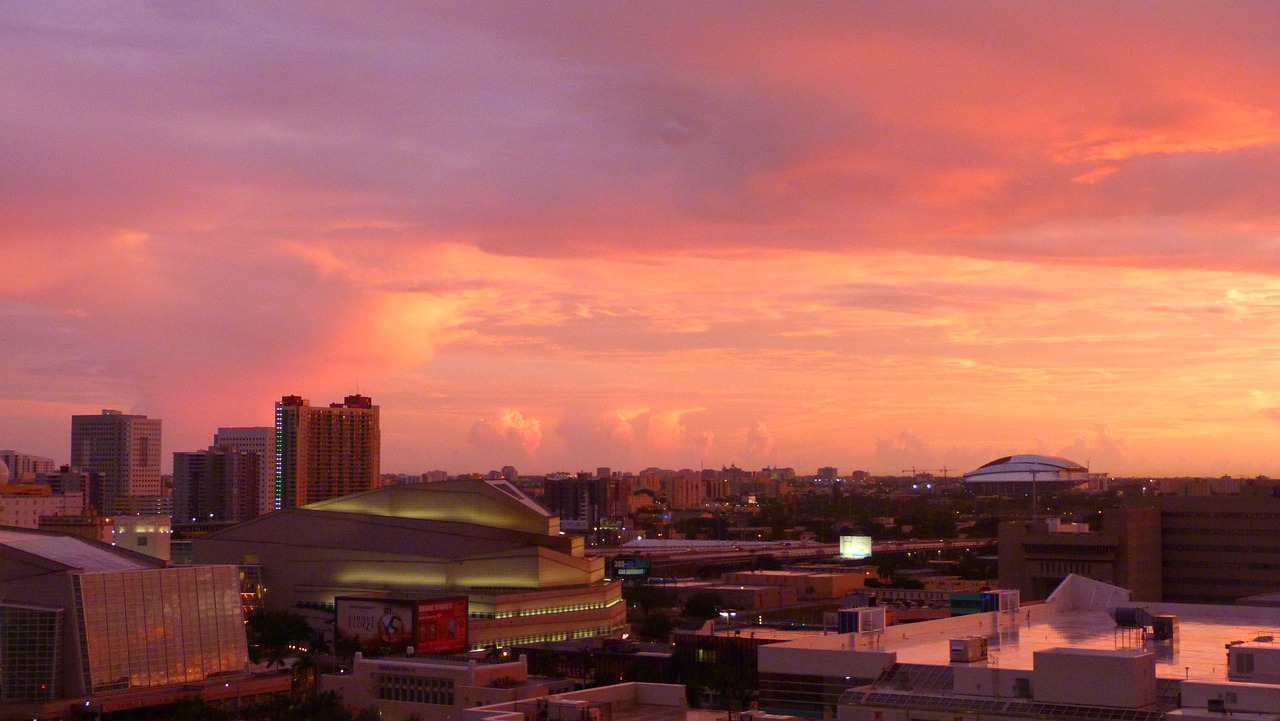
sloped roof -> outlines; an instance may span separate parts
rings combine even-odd
[[[434,483],[402,484],[385,486],[367,491],[310,504],[302,508],[317,511],[355,513],[373,516],[453,522],[549,535],[558,535],[559,523],[555,515],[506,481],[455,480]]]
[[[315,507],[321,504],[306,507],[277,511],[219,530],[193,541],[196,545],[205,541],[238,541],[264,545],[280,545],[313,548],[338,548],[351,551],[375,553],[394,553],[446,560],[522,553],[533,547],[544,547],[563,553],[570,553],[572,541],[563,537],[497,527],[430,519],[347,512]]]
[[[15,528],[0,528],[0,546],[5,547],[58,564],[68,569],[79,569],[90,572],[136,570],[160,567],[164,565],[162,561],[104,544],[74,536]]]

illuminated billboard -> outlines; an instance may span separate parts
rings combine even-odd
[[[650,570],[650,561],[646,558],[624,557],[616,557],[611,560],[612,572],[612,578],[626,581],[643,583],[647,580]]]
[[[350,597],[337,597],[335,601],[335,638],[339,641],[353,642],[361,649],[378,649],[394,652],[402,652],[413,645],[413,622],[416,608],[414,602],[405,600]]]
[[[840,536],[839,543],[839,557],[845,559],[864,559],[872,556],[872,539],[868,536]]]
[[[467,620],[468,616],[468,598],[464,597],[424,600],[418,600],[415,629],[415,648],[418,653],[461,651],[468,650]]]

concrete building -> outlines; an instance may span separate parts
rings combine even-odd
[[[17,529],[0,529],[0,638],[5,660],[0,669],[0,717],[65,718],[86,712],[94,716],[122,709],[170,704],[182,696],[200,696],[212,686],[231,696],[249,688],[254,696],[265,688],[246,672],[249,662],[235,566],[166,568],[163,561],[76,537]],[[265,684],[276,690],[288,690],[288,677]]]
[[[163,561],[169,561],[171,557],[172,519],[170,515],[120,515],[113,518],[114,523],[112,544],[118,547],[144,554]]]
[[[63,465],[56,470],[45,473],[36,474],[35,483],[49,486],[52,493],[60,493],[77,492],[85,495],[87,500],[90,493],[90,489],[100,482],[99,474],[74,470],[68,465]]]
[[[1236,495],[1203,497],[1167,496],[1159,498],[1162,589],[1163,599],[1188,603],[1234,603],[1237,599],[1280,590],[1280,498],[1268,495]]]
[[[723,575],[722,579],[725,583],[764,586],[780,586],[792,589],[796,598],[803,601],[837,599],[857,589],[864,587],[868,575],[866,571],[843,573],[833,573],[798,571],[775,571],[760,570],[731,572]]]
[[[218,446],[212,446],[206,451],[174,452],[173,497],[174,516],[184,522],[209,521],[242,521],[259,515],[259,487],[262,483],[261,472],[261,459],[257,453]]]
[[[609,513],[614,501],[610,493],[612,487],[608,478],[586,477],[550,479],[545,480],[541,503],[558,516],[562,527],[566,532],[587,533],[597,529],[602,521]]]
[[[1154,507],[1120,507],[1103,511],[1100,530],[1092,531],[1083,523],[1063,523],[1058,519],[1007,522],[999,525],[999,587],[1019,590],[1023,598],[1029,600],[1046,598],[1070,573],[1130,589],[1137,601],[1158,601],[1162,599],[1161,556],[1161,511]]]
[[[1070,572],[1133,589],[1136,600],[1159,600],[1189,603],[1235,603],[1238,599],[1276,592],[1280,587],[1280,498],[1257,493],[1227,496],[1164,496],[1142,500],[1138,506],[1104,511],[1101,530],[1092,533],[1083,524],[1062,524],[1055,521],[1006,523],[1000,527],[999,574],[1001,586],[1020,589],[1029,598],[1040,598]]]
[[[101,516],[91,512],[87,512],[77,515],[53,515],[41,517],[38,522],[38,530],[64,535],[79,537],[109,545],[114,544],[115,536],[115,516]]]
[[[78,515],[84,510],[85,500],[83,492],[61,493],[53,493],[49,486],[28,483],[20,485],[10,484],[0,485],[0,526],[9,526],[34,529],[38,527],[40,518],[47,515]]]
[[[245,518],[269,512],[275,509],[275,471],[276,429],[272,427],[220,427],[215,434],[213,445],[235,450],[258,454],[259,464],[259,481],[256,500],[257,512]]]
[[[620,582],[604,582],[604,558],[586,556],[582,537],[560,535],[559,519],[506,481],[459,480],[436,483],[394,485],[270,514],[191,540],[195,562],[260,565],[268,609],[333,609],[338,596],[362,596],[409,600],[464,595],[469,599],[469,647],[476,650],[511,644],[617,634],[626,629]]]
[[[377,708],[380,718],[389,721],[403,721],[414,717],[423,721],[458,721],[466,709],[544,697],[571,690],[571,682],[560,679],[530,678],[525,659],[494,663],[482,663],[476,660],[452,660],[423,657],[384,658],[368,659],[357,653],[350,673],[324,675],[321,680],[321,690],[338,692],[347,707],[353,709]]]
[[[641,683],[624,683],[557,694],[542,698],[529,699],[467,709],[459,721],[716,721],[717,714],[688,709],[684,686],[673,684]]]
[[[311,406],[307,400],[298,396],[285,396],[275,406],[275,509],[292,508],[368,490],[380,486],[380,438],[379,409],[369,397],[353,395],[327,407]]]
[[[56,465],[52,459],[34,455],[21,453],[13,450],[0,450],[0,463],[8,468],[11,483],[25,482],[29,477],[44,473],[50,473],[54,471]]]
[[[826,714],[842,721],[906,721],[912,719],[985,721],[1023,719],[1109,719],[1115,721],[1173,721],[1177,719],[1275,718],[1280,712],[1280,647],[1259,631],[1280,628],[1280,611],[1270,608],[1134,602],[1126,590],[1072,574],[1042,605],[1024,606],[1002,600],[1002,610],[914,624],[843,633],[766,646],[759,648],[760,704],[765,711],[818,717]]]
[[[90,489],[89,505],[103,514],[114,514],[120,512],[123,497],[157,497],[161,495],[161,421],[141,415],[128,415],[115,410],[103,410],[100,415],[77,415],[72,417],[71,446],[71,465],[74,469],[98,474],[99,482]]]

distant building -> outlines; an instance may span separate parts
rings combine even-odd
[[[285,396],[276,404],[275,509],[291,508],[369,490],[380,486],[380,439],[379,408],[367,396],[353,395],[327,407],[311,406],[307,400],[298,396]]]
[[[202,452],[174,452],[173,515],[182,522],[193,522],[206,520],[239,522],[259,515],[259,493],[261,462],[257,452],[237,450],[219,446],[213,446]]]
[[[38,525],[40,517],[46,515],[79,514],[84,510],[85,501],[83,492],[53,493],[49,486],[37,484],[0,484],[0,526],[8,526],[35,529]]]
[[[0,450],[0,461],[8,468],[11,481],[15,483],[24,482],[28,476],[33,476],[43,473],[51,473],[55,468],[54,460],[44,457],[21,453],[11,450]]]
[[[214,445],[240,451],[250,452],[258,454],[259,464],[257,495],[255,502],[257,511],[237,521],[275,510],[275,473],[276,429],[272,427],[223,427],[218,429],[214,437]]]
[[[610,484],[608,479],[589,477],[553,479],[545,481],[541,502],[560,518],[561,527],[565,530],[585,533],[598,528],[603,518],[608,515],[614,499],[610,497]]]
[[[157,497],[161,495],[161,421],[141,415],[128,415],[115,410],[103,410],[100,415],[77,415],[72,417],[71,448],[71,465],[74,469],[98,474],[99,482],[90,489],[89,505],[103,514],[116,514],[122,506],[121,499],[128,497]]]
[[[88,512],[80,515],[53,515],[43,516],[39,519],[37,528],[42,531],[78,537],[109,545],[113,544],[115,539],[115,516],[102,516]]]
[[[828,481],[835,481],[838,476],[837,467],[821,467],[817,469],[816,477],[821,480]]]
[[[94,484],[100,482],[98,474],[74,470],[67,464],[54,471],[38,474],[35,479],[36,483],[49,486],[53,493],[59,493],[78,492],[86,495],[86,501]]]
[[[1024,600],[1045,599],[1069,575],[1074,574],[1131,590],[1135,601],[1162,601],[1160,510],[1153,507],[1121,507],[1104,510],[1099,531],[1092,531],[1083,523],[1063,523],[1058,519],[1006,522],[999,526],[999,584],[1001,588],[1019,590]]]
[[[1073,488],[1094,481],[1101,481],[1107,474],[1093,474],[1084,466],[1064,458],[1024,454],[1003,457],[992,461],[963,475],[963,485],[979,493],[997,495],[1019,495]]]

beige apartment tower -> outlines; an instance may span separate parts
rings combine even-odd
[[[380,445],[379,408],[367,396],[353,395],[327,407],[313,406],[301,396],[285,396],[276,405],[275,430],[275,509],[292,508],[372,489],[380,485]]]
[[[127,497],[158,497],[161,493],[161,419],[148,419],[145,415],[129,415],[116,410],[103,410],[100,415],[72,415],[71,452],[71,466],[77,470],[98,474],[98,482],[88,489],[88,504],[104,515],[120,514],[121,500]]]

